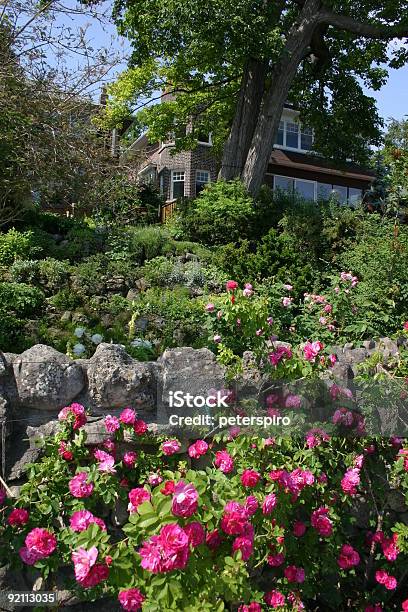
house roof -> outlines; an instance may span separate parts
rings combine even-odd
[[[270,159],[270,163],[275,171],[277,167],[287,168],[289,170],[303,174],[308,173],[312,173],[322,177],[322,182],[324,182],[324,177],[339,177],[339,179],[343,179],[366,182],[370,182],[374,179],[375,173],[367,169],[352,163],[346,163],[342,164],[327,160],[316,155],[301,153],[279,149],[274,149]]]

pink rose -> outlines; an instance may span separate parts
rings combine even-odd
[[[302,403],[302,399],[299,395],[290,394],[286,396],[285,401],[285,408],[292,409],[298,409],[300,408]]]
[[[318,532],[322,537],[328,537],[332,534],[333,528],[332,522],[328,516],[329,509],[325,507],[321,507],[316,510],[312,512],[311,519],[311,524]]]
[[[141,436],[145,434],[147,432],[148,428],[147,424],[141,419],[136,418],[133,424],[133,429],[136,435]]]
[[[377,570],[375,574],[375,578],[378,583],[384,585],[387,590],[394,590],[397,586],[397,581],[395,577],[391,575],[390,575],[384,570]]]
[[[400,551],[397,543],[398,541],[398,534],[394,534],[391,538],[384,538],[381,543],[382,550],[384,555],[388,561],[395,561]]]
[[[347,470],[341,481],[341,486],[343,491],[348,494],[352,496],[357,493],[357,488],[360,483],[360,474],[359,469],[355,468]]]
[[[267,558],[267,563],[272,567],[278,567],[282,565],[284,563],[285,559],[285,555],[281,552],[280,552],[273,555],[269,555]]]
[[[115,460],[113,456],[102,450],[98,449],[94,452],[94,456],[98,462],[98,469],[100,472],[109,473],[113,474],[116,473],[116,469],[114,467]]]
[[[258,502],[256,498],[256,497],[251,495],[246,498],[245,504],[245,508],[249,517],[256,513],[257,510],[259,506]]]
[[[105,428],[108,433],[113,433],[120,428],[120,423],[119,421],[116,417],[111,415],[107,415],[104,420],[104,424]]]
[[[215,334],[217,335],[214,335],[213,339],[214,343],[218,344],[221,343],[222,339],[222,338],[219,334]]]
[[[341,549],[337,562],[340,568],[346,570],[344,569],[349,569],[356,566],[360,563],[360,556],[358,552],[351,546],[347,544],[344,544]]]
[[[281,301],[283,306],[285,307],[289,307],[291,304],[294,298],[285,296],[286,297],[283,297]]]
[[[248,514],[246,508],[235,501],[230,501],[225,505],[221,522],[221,527],[226,534],[231,535],[242,535],[245,529],[248,519]]]
[[[81,427],[87,422],[87,418],[85,412],[85,408],[81,404],[73,403],[69,406],[65,407],[60,411],[58,415],[58,419],[62,421],[66,420],[73,421],[73,429],[77,430]]]
[[[180,450],[181,446],[181,445],[178,440],[174,439],[172,440],[168,440],[163,443],[161,449],[163,453],[167,456],[170,456],[176,453]]]
[[[212,303],[208,303],[205,308],[206,311],[209,312],[213,312],[215,308],[214,304]]]
[[[190,516],[195,513],[198,507],[198,493],[193,484],[188,482],[186,485],[183,481],[179,481],[175,487],[172,503],[172,513],[176,516],[185,518]]]
[[[237,282],[233,280],[228,280],[226,284],[226,289],[229,290],[233,291],[239,287],[237,286],[239,286]]]
[[[205,540],[205,532],[204,528],[200,522],[194,521],[184,526],[184,530],[187,535],[188,539],[190,545],[194,548],[202,544]]]
[[[142,487],[132,489],[129,493],[129,499],[128,510],[131,514],[137,511],[138,506],[147,501],[150,501],[151,497],[150,493]]]
[[[285,596],[280,592],[276,590],[273,590],[265,594],[264,599],[265,603],[269,606],[273,608],[276,608],[285,606]]]
[[[109,569],[106,565],[100,564],[96,564],[96,560],[99,552],[95,546],[88,551],[83,548],[79,548],[77,551],[73,552],[71,556],[74,566],[75,577],[78,583],[85,588],[90,588],[95,586],[108,578],[109,573]]]
[[[312,343],[308,341],[305,345],[303,349],[304,357],[307,361],[314,362],[318,354],[323,348],[323,344],[319,341],[312,342]]]
[[[81,532],[86,530],[90,524],[96,524],[104,531],[106,531],[106,527],[103,520],[94,516],[90,511],[86,510],[80,510],[75,512],[74,512],[70,519],[70,527],[73,531],[77,532]]]
[[[217,468],[225,474],[232,472],[234,468],[234,463],[233,459],[226,450],[222,450],[216,452],[214,463]]]
[[[289,565],[291,566],[287,566],[284,570],[284,574],[288,582],[296,582],[300,583],[304,582],[305,576],[305,571],[303,568],[297,567],[294,565]]]
[[[26,547],[21,547],[19,550],[19,555],[22,561],[27,565],[34,565],[37,561],[41,559],[43,557],[39,556],[35,551],[30,550]]]
[[[246,561],[250,558],[253,553],[253,540],[245,536],[239,536],[234,539],[232,547],[233,552],[240,551],[242,556],[242,561]]]
[[[264,515],[269,515],[274,509],[276,507],[277,499],[275,494],[271,493],[266,496],[263,502],[262,507],[262,511]]]
[[[29,532],[25,539],[25,545],[29,552],[36,555],[38,559],[42,559],[51,555],[55,550],[57,546],[57,541],[55,535],[43,528],[35,528]]]
[[[238,612],[262,612],[262,609],[260,604],[256,602],[251,602],[250,604],[246,605],[242,605],[238,608]]]
[[[13,509],[8,517],[7,521],[10,526],[24,526],[28,522],[29,518],[29,513],[26,509],[18,508]]]
[[[120,422],[121,422],[128,425],[133,425],[136,419],[136,413],[133,409],[129,408],[125,408],[121,413],[119,418]]]
[[[118,599],[123,609],[128,612],[136,612],[141,609],[143,603],[145,599],[145,597],[138,588],[131,588],[119,592]]]
[[[84,498],[88,497],[92,494],[94,487],[93,483],[88,483],[87,480],[89,475],[85,472],[80,472],[70,480],[69,485],[69,489],[72,495],[77,498]]]
[[[184,569],[188,562],[190,550],[188,536],[180,526],[175,523],[164,525],[158,536],[152,536],[148,541],[144,542],[139,550],[139,554],[141,558],[141,566],[148,571],[155,573],[169,572],[178,569]]]
[[[163,480],[162,477],[158,474],[157,473],[153,473],[148,476],[148,481],[149,485],[154,486],[160,485]]]
[[[138,456],[136,452],[132,451],[130,451],[125,453],[122,460],[124,465],[129,468],[133,468],[135,465],[137,461]]]
[[[251,469],[245,469],[241,476],[241,482],[243,486],[252,488],[256,486],[260,480],[261,479],[261,475],[256,471]]]
[[[203,440],[197,440],[196,442],[191,445],[188,449],[188,453],[191,458],[198,458],[206,453],[208,449],[208,444]]]
[[[213,531],[207,533],[206,538],[206,544],[210,550],[215,550],[220,546],[222,542],[222,538],[218,529],[214,529]]]

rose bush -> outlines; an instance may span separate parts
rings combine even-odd
[[[404,610],[407,606],[407,576],[408,528],[397,521],[387,502],[387,494],[397,490],[408,498],[408,450],[399,439],[329,436],[320,428],[294,438],[264,438],[235,430],[223,432],[207,443],[199,439],[191,445],[195,451],[182,455],[179,440],[153,438],[135,412],[127,407],[118,418],[109,415],[105,418],[106,440],[96,447],[87,444],[85,411],[77,403],[60,412],[60,432],[45,442],[43,459],[29,468],[27,481],[18,500],[10,499],[0,490],[1,535],[0,554],[3,562],[11,560],[16,571],[34,566],[47,579],[47,588],[53,588],[56,573],[63,568],[68,587],[85,600],[95,600],[103,596],[117,599],[124,610],[237,610],[241,612],[273,609],[292,610],[313,609]],[[119,529],[107,518],[107,510],[114,511],[118,503],[128,508],[128,521]],[[207,459],[206,469],[197,469],[195,462]],[[345,396],[338,392],[336,400],[340,405]],[[137,443],[137,453],[128,449]]]

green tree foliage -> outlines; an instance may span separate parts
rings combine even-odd
[[[387,71],[380,64],[400,67],[407,59],[405,47],[389,52],[388,39],[407,36],[407,1],[393,0],[380,7],[370,0],[357,3],[338,1],[330,3],[330,9],[317,0],[273,2],[246,0],[186,0],[182,2],[163,0],[142,0],[136,3],[125,0],[117,0],[114,16],[121,32],[130,38],[133,49],[130,67],[110,90],[111,98],[107,118],[116,123],[135,110],[138,129],[149,128],[151,139],[164,138],[170,132],[176,132],[176,144],[180,147],[192,147],[200,130],[213,132],[216,150],[223,151],[221,176],[228,179],[241,175],[251,193],[257,194],[268,161],[284,103],[289,99],[301,109],[301,119],[315,128],[317,150],[340,161],[349,158],[362,162],[367,160],[370,145],[379,142],[381,122],[373,98],[364,94],[361,83],[378,90],[386,81]],[[150,104],[161,88],[168,91],[163,104]],[[180,137],[176,128],[190,123],[193,117],[192,127]]]

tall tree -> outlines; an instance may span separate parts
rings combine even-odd
[[[110,118],[117,121],[126,113],[138,111],[137,121],[140,128],[147,126],[153,138],[174,130],[174,123],[184,124],[192,116],[199,124],[196,131],[177,139],[178,147],[192,146],[199,130],[210,129],[214,133],[216,148],[222,151],[221,176],[229,179],[240,175],[251,193],[258,193],[269,160],[284,104],[289,99],[301,109],[301,118],[315,128],[317,149],[324,154],[341,159],[350,158],[360,162],[367,158],[369,145],[379,141],[381,122],[372,98],[364,94],[361,83],[378,90],[386,80],[387,72],[381,65],[399,67],[407,61],[408,51],[402,46],[389,50],[389,41],[395,38],[404,39],[408,34],[408,1],[390,0],[380,6],[373,0],[329,0],[275,0],[184,0],[180,2],[165,0],[116,0],[115,17],[120,32],[130,39],[133,49],[130,67],[111,90]],[[150,106],[160,87],[176,92],[178,97],[161,105]]]

